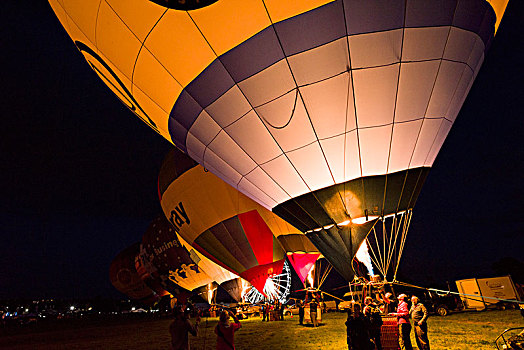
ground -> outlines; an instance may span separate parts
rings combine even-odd
[[[0,349],[169,349],[169,337],[168,333],[169,319],[120,319],[99,321],[74,320],[58,325],[43,324],[21,328],[0,329]],[[347,315],[340,313],[328,313],[319,328],[300,326],[296,315],[292,318],[287,317],[285,321],[262,323],[259,317],[241,321],[243,327],[236,334],[235,345],[238,350],[247,349],[340,349],[346,349],[346,330],[344,324]],[[446,317],[433,316],[428,320],[431,349],[471,349],[480,350],[495,349],[494,340],[506,328],[524,326],[524,319],[517,310],[472,312],[452,314]],[[217,322],[216,318],[202,319],[202,326],[198,337],[191,337],[191,350],[215,349],[216,339],[213,329]]]

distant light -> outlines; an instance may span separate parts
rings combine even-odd
[[[28,312],[30,310],[26,308],[25,311],[26,312]]]
[[[134,311],[136,310],[136,307],[132,307],[131,310]]]
[[[70,306],[70,310],[72,311],[76,308],[74,306]]]

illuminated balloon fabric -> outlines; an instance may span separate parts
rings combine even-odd
[[[144,282],[147,286],[151,288],[160,298],[170,294],[177,295],[181,291],[180,288],[173,289],[170,291],[166,290],[159,281],[152,276],[150,272],[151,270],[147,268],[147,264],[142,260],[140,253],[135,256],[135,268],[139,276]]]
[[[322,256],[319,252],[317,247],[303,234],[290,234],[288,235],[282,235],[278,237],[280,242],[287,253],[287,257],[290,263],[293,267],[303,284],[318,258]]]
[[[192,257],[195,257],[194,261],[199,261],[199,265],[202,269],[205,272],[216,282],[220,284],[238,278],[237,275],[224,268],[220,266],[203,255],[195,249],[181,237],[176,233],[177,238],[185,249],[189,252]],[[166,220],[165,216],[163,220]]]
[[[157,301],[159,297],[154,291],[145,284],[139,276],[135,268],[135,258],[139,252],[140,243],[136,243],[120,252],[111,263],[109,270],[110,281],[115,288],[132,299],[142,302],[146,304],[151,304]]]
[[[236,276],[217,266],[211,270],[217,274],[212,277],[207,271],[203,269],[202,262],[194,249],[186,249],[177,236],[175,230],[163,215],[153,220],[149,226],[142,239],[140,255],[144,262],[144,266],[155,279],[159,281],[168,290],[176,290],[179,286],[191,291],[197,288],[211,284],[215,281],[215,277],[220,283],[221,281],[236,278]]]
[[[241,302],[242,300],[242,293],[244,289],[245,288],[249,288],[251,285],[246,281],[241,278],[236,278],[229,281],[227,281],[221,284],[221,287],[224,288],[229,295],[237,302]]]
[[[295,270],[300,279],[302,283],[304,283],[309,273],[314,266],[316,262],[321,255],[320,253],[293,253],[288,255],[288,259]]]
[[[186,12],[166,9],[147,1],[83,1],[63,0],[50,3],[82,53],[105,82],[143,120],[214,173],[304,231],[314,230],[351,219],[395,213],[412,208],[425,178],[483,61],[484,53],[503,14],[507,1],[470,0],[429,2],[424,0],[392,1],[244,1],[220,0],[208,6]],[[331,233],[346,241],[351,233],[349,226]],[[323,244],[331,247],[336,238]],[[322,251],[331,260],[331,252]]]
[[[217,292],[218,285],[215,281],[206,285],[204,285],[193,290],[193,293],[197,294],[199,296],[209,304],[211,304],[215,301]]]
[[[249,203],[254,207],[258,207],[261,212],[265,212],[267,221],[271,223],[273,234],[278,235],[278,239],[284,249],[287,253],[289,261],[303,282],[316,260],[320,255],[317,249],[305,235],[284,221],[270,213],[266,210],[255,203]],[[197,167],[197,163],[188,157],[181,154],[174,149],[166,158],[162,166],[161,175],[159,178],[159,189],[161,199],[163,193],[166,191],[170,184],[183,174],[193,168]],[[244,201],[249,202],[253,202],[242,195]],[[200,258],[207,260],[204,256]],[[228,186],[222,183],[221,186]]]
[[[220,285],[235,301],[240,302],[242,299],[242,295],[243,285],[246,288],[252,285],[228,270],[220,266],[203,255],[196,250],[177,234],[177,237],[184,247],[191,252],[191,255],[195,254],[200,259],[199,266],[212,277],[213,277],[215,282],[219,283]]]
[[[168,154],[162,166],[159,177],[159,191],[161,198],[161,204],[165,214],[184,239],[203,254],[220,265],[234,272],[251,283],[258,290],[262,292],[267,276],[281,273],[285,258],[285,252],[276,237],[288,233],[290,228],[299,235],[300,233],[274,214],[239,192],[180,152],[174,151]]]
[[[348,2],[335,1],[269,27],[217,58],[183,90],[171,112],[170,131],[173,142],[212,172],[275,212],[308,235],[323,254],[345,278],[352,279],[349,263],[368,232],[361,227],[341,224],[353,219],[394,214],[412,209],[429,170],[463,102],[483,59],[484,52],[493,35],[496,16],[486,1],[466,1]]]

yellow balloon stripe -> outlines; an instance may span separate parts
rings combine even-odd
[[[495,11],[497,19],[495,25],[495,35],[497,31],[502,18],[508,4],[509,0],[487,0]]]
[[[236,215],[253,210],[257,210],[275,236],[291,234],[302,234],[300,231],[273,213],[252,200],[210,172],[205,171],[203,167],[199,165],[186,172],[174,181],[165,192],[160,203],[168,220],[172,211],[181,203],[190,220],[189,224],[182,223],[179,228],[181,236],[190,244],[203,232],[221,222]]]

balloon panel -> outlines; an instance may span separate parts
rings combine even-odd
[[[109,275],[112,285],[119,291],[133,299],[149,304],[153,303],[158,300],[158,297],[152,289],[147,286],[139,276],[135,268],[135,258],[139,252],[140,243],[136,243],[122,251],[113,259],[109,268]]]
[[[221,284],[221,287],[225,289],[228,294],[233,297],[233,299],[237,302],[241,302],[242,300],[242,293],[244,289],[245,288],[249,288],[250,284],[246,281],[241,278],[236,278],[225,282]]]
[[[218,286],[218,284],[214,282],[199,287],[192,291],[199,296],[208,303],[211,304],[216,299],[216,295]]]
[[[179,292],[175,289],[171,292],[167,291],[162,285],[159,280],[155,279],[150,273],[151,269],[146,268],[147,264],[143,260],[140,253],[135,258],[135,268],[139,276],[149,288],[150,288],[161,298],[167,295],[171,294],[175,295]]]
[[[318,253],[290,253],[287,257],[303,284],[304,283],[309,273],[314,266],[316,261],[322,255]]]
[[[202,167],[196,164],[191,168],[191,162],[183,159],[188,157],[178,152],[172,152],[166,158],[159,177],[159,188],[163,210],[179,234],[207,258],[245,278],[257,288],[264,286],[265,281],[255,282],[255,275],[259,273],[265,276],[280,272],[285,256],[285,252],[279,241],[287,242],[289,248],[316,251],[302,233],[274,214],[239,192]],[[180,167],[175,166],[180,158]]]
[[[199,265],[213,280],[219,284],[238,278],[237,275],[222,267],[212,261],[200,253],[186,242],[184,239],[177,234],[177,238],[187,251],[189,251],[191,256],[196,256],[199,261]]]
[[[306,193],[364,176],[378,176],[408,169],[430,167],[444,139],[440,135],[440,127],[425,134],[426,140],[419,137],[426,121],[435,119],[447,127],[455,118],[470,81],[474,78],[477,62],[483,59],[483,51],[475,48],[485,46],[489,38],[485,37],[486,27],[492,28],[494,15],[488,4],[475,7],[483,21],[479,27],[465,14],[453,15],[458,2],[451,1],[423,7],[418,1],[409,1],[405,10],[402,3],[389,4],[389,8],[381,8],[349,2],[334,2],[276,24],[274,31],[264,30],[219,57],[185,89],[189,94],[177,100],[170,116],[181,125],[191,125],[185,134],[173,127],[172,134],[175,142],[201,163],[244,191],[244,182],[250,182],[253,189],[249,195],[270,208]],[[263,58],[246,59],[255,46],[267,53]],[[328,57],[342,58],[338,72],[333,72]],[[334,119],[341,127],[331,128],[333,106],[340,106],[334,113]],[[346,142],[326,142],[332,138],[344,138]],[[255,126],[256,132],[245,132],[247,125]],[[314,62],[325,68],[307,69]],[[252,111],[264,128],[257,128]],[[215,138],[205,137],[205,132],[212,130]],[[373,12],[373,21],[364,21]],[[316,35],[305,35],[311,29]],[[338,96],[330,91],[341,91]]]
[[[351,262],[356,254],[360,246],[370,231],[376,223],[378,219],[375,219],[360,225],[351,224],[337,228],[335,226],[325,229],[306,233],[307,237],[317,246],[319,250],[335,269],[338,273],[348,281],[353,281],[354,272],[351,266]]]
[[[218,234],[219,230],[236,227],[242,230],[250,224],[252,230],[259,229],[252,224],[253,220],[260,222],[261,227],[267,227],[269,231],[264,231],[268,240],[270,235],[278,237],[293,234],[304,236],[300,231],[230,186],[213,174],[184,155],[177,151],[172,151],[166,158],[162,166],[159,177],[159,194],[164,212],[183,238],[192,244],[198,236],[211,229]],[[240,223],[239,214],[243,214],[244,223]],[[227,224],[217,225],[227,220]],[[284,257],[283,253],[278,253],[279,257]],[[207,235],[214,235],[211,231]],[[256,239],[254,235],[249,239]]]
[[[166,289],[171,290],[175,289],[179,286],[191,291],[196,288],[213,282],[213,278],[206,273],[200,264],[200,260],[197,255],[193,252],[186,250],[177,237],[175,231],[168,221],[162,216],[155,219],[149,226],[142,239],[141,249],[140,254],[145,266],[152,277],[159,281]]]

